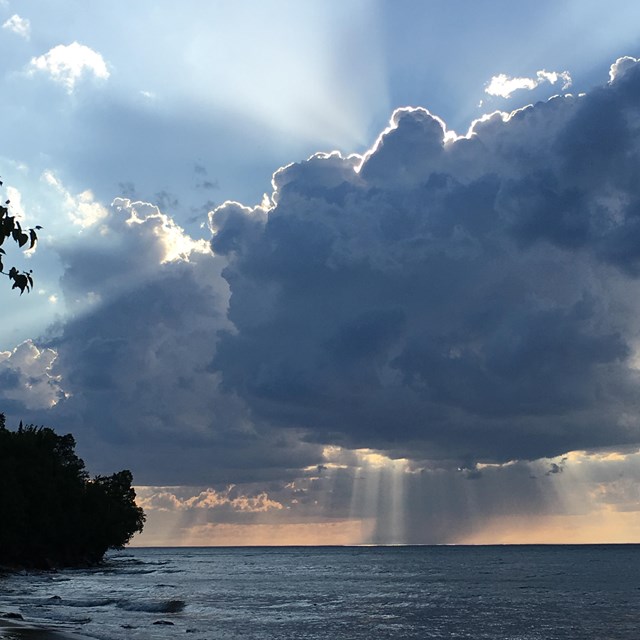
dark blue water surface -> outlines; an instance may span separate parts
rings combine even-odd
[[[332,639],[341,640],[452,638],[529,640],[556,639],[640,639],[640,545],[586,546],[226,548],[130,549],[110,556],[104,568],[11,576],[0,579],[0,611],[18,612],[31,621],[105,640],[174,638],[188,632],[191,639]]]

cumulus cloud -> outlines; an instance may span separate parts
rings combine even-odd
[[[555,71],[538,70],[534,78],[526,77],[512,77],[505,74],[500,74],[492,77],[485,89],[487,94],[504,98],[509,98],[515,91],[522,90],[533,90],[543,83],[547,82],[553,85],[562,80],[562,89],[563,91],[570,87],[572,83],[571,77],[568,71],[559,72]]]
[[[430,530],[430,541],[443,541],[457,525],[466,536],[473,528],[473,517],[445,515],[475,492],[485,495],[480,508],[499,518],[511,513],[550,513],[549,488],[572,478],[572,459],[561,461],[566,452],[633,445],[639,441],[640,300],[637,172],[640,156],[637,122],[640,66],[621,61],[614,80],[583,97],[563,96],[509,114],[493,113],[475,122],[464,138],[449,133],[444,122],[422,108],[400,108],[367,154],[320,153],[275,172],[272,195],[257,207],[229,201],[210,214],[211,245],[192,239],[168,215],[150,204],[118,198],[99,220],[82,228],[82,242],[56,246],[65,269],[61,287],[70,315],[52,327],[42,346],[58,353],[50,371],[66,394],[53,408],[19,415],[22,405],[13,407],[12,415],[74,431],[90,468],[102,473],[124,465],[134,470],[138,484],[209,486],[188,497],[169,490],[153,499],[178,513],[223,513],[268,514],[294,524],[327,515],[366,527],[373,540],[420,540],[420,531]],[[430,505],[433,514],[398,515],[402,502]],[[225,493],[229,482],[238,483],[235,495]],[[263,483],[248,492],[247,482]]]
[[[56,82],[65,87],[68,93],[72,93],[81,78],[89,76],[103,80],[109,79],[110,74],[106,64],[101,54],[84,45],[74,42],[69,45],[59,45],[40,56],[32,58],[29,66],[31,74],[37,71],[46,73]]]
[[[10,31],[27,40],[30,38],[31,27],[29,19],[23,18],[16,14],[14,14],[2,24],[2,28]]]
[[[234,330],[222,331],[211,366],[221,373],[223,390],[243,398],[255,418],[279,428],[305,428],[310,441],[381,449],[398,456],[455,461],[457,466],[554,456],[572,449],[638,442],[638,371],[631,366],[639,342],[640,256],[636,243],[638,187],[634,176],[640,160],[637,96],[640,74],[638,65],[584,97],[563,96],[510,114],[497,113],[475,122],[466,137],[454,139],[441,121],[424,109],[399,109],[370,152],[359,158],[324,153],[276,172],[271,204],[252,208],[228,202],[211,214],[212,249],[229,262],[223,273],[231,293],[228,315]]]
[[[609,75],[610,79],[610,83],[621,77],[627,70],[635,67],[639,60],[633,57],[629,56],[624,56],[617,59],[616,62],[611,65]]]
[[[151,204],[118,198],[98,223],[84,227],[80,242],[53,244],[65,268],[61,284],[67,315],[51,327],[47,338],[39,341],[58,354],[51,374],[57,376],[67,395],[52,410],[24,412],[19,405],[6,406],[10,423],[21,419],[72,431],[83,447],[81,452],[91,470],[102,473],[122,466],[135,470],[137,482],[187,484],[221,481],[232,474],[238,480],[291,475],[287,468],[297,469],[318,459],[318,446],[303,443],[295,432],[274,433],[270,426],[253,423],[241,398],[218,391],[220,374],[211,367],[219,331],[233,329],[226,316],[228,286],[220,274],[225,260],[212,254],[207,242],[190,238],[176,223]]]
[[[213,488],[207,488],[194,495],[182,497],[185,488],[156,488],[146,487],[139,491],[140,497],[140,506],[148,510],[175,511],[207,510],[213,512],[229,511],[235,513],[264,513],[274,510],[281,510],[285,507],[276,500],[271,499],[267,493],[263,490],[247,495],[234,485],[230,485],[221,491]]]
[[[60,384],[60,377],[52,373],[52,366],[57,356],[56,350],[39,348],[30,340],[21,344],[11,351],[0,352],[0,398],[5,406],[14,411],[24,411],[30,409],[47,409],[56,405],[66,395]]]

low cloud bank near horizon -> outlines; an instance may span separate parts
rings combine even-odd
[[[148,517],[144,534],[135,541],[139,545],[177,545],[386,544],[393,543],[416,544],[623,542],[635,541],[640,520],[638,481],[640,477],[639,453],[595,453],[575,452],[557,459],[482,466],[473,470],[417,469],[405,460],[390,460],[372,452],[334,450],[326,453],[326,464],[307,469],[294,481],[206,487],[137,487],[138,497]]]
[[[118,198],[104,215],[86,220],[81,244],[54,245],[64,265],[63,294],[74,314],[51,327],[47,336],[0,358],[0,376],[10,382],[0,393],[10,417],[73,431],[91,470],[130,466],[139,484],[219,486],[232,483],[278,483],[273,499],[257,491],[255,504],[279,505],[281,488],[305,475],[302,470],[326,463],[326,446],[374,450],[410,461],[412,468],[474,477],[487,465],[523,464],[510,469],[515,495],[537,505],[527,460],[552,459],[574,450],[633,449],[640,443],[640,183],[640,63],[627,56],[613,64],[609,82],[585,95],[556,97],[509,114],[495,112],[475,121],[466,137],[455,137],[441,120],[422,108],[396,109],[390,124],[366,155],[318,154],[275,172],[271,200],[253,208],[229,201],[210,213],[211,244],[191,239],[169,216],[148,204]],[[245,502],[218,489],[205,496],[219,512]],[[418,499],[430,493],[416,476],[404,488]],[[436,524],[417,513],[407,532]],[[354,491],[356,462],[348,462],[350,490]],[[195,502],[182,502],[181,512],[200,513]],[[551,470],[547,482],[564,482],[566,474]],[[351,517],[346,500],[331,513]],[[483,472],[479,483],[500,472]]]

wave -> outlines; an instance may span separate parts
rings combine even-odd
[[[60,603],[65,606],[80,608],[106,607],[117,603],[117,600],[110,598],[97,598],[95,599],[81,599],[75,600],[59,599]]]
[[[46,601],[50,604],[54,602],[63,606],[78,608],[86,608],[107,607],[113,605],[122,610],[133,612],[164,613],[178,613],[184,610],[186,604],[184,600],[178,599],[156,600],[124,600],[109,598],[81,599],[63,599],[58,596],[53,596]]]
[[[185,601],[178,599],[169,599],[171,600],[153,601],[127,601],[119,602],[117,606],[122,609],[127,611],[138,612],[161,613],[178,613],[184,610],[186,605]]]

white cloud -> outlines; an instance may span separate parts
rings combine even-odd
[[[15,14],[3,23],[2,28],[10,31],[28,40],[30,36],[31,27],[29,19],[23,18],[16,14]]]
[[[67,214],[73,223],[83,228],[90,227],[106,217],[108,214],[107,209],[99,202],[94,199],[94,195],[90,190],[86,190],[74,196],[65,188],[61,182],[52,171],[48,170],[42,174],[42,180],[47,184],[51,186],[59,193],[63,196],[64,204]]]
[[[510,77],[505,74],[500,74],[492,77],[490,83],[485,89],[486,94],[508,98],[516,90],[524,89],[531,90],[537,86],[535,79],[524,77]]]
[[[509,98],[516,90],[533,90],[541,84],[545,82],[555,85],[558,81],[562,80],[562,91],[571,86],[572,80],[568,71],[556,72],[558,71],[547,71],[543,69],[536,72],[536,78],[522,77],[511,77],[504,74],[493,76],[485,90],[487,94],[504,98]]]
[[[42,71],[49,74],[53,80],[64,86],[68,92],[72,93],[78,80],[86,75],[91,75],[97,78],[105,80],[110,76],[107,66],[101,54],[84,45],[74,42],[69,45],[58,45],[43,55],[32,58],[30,64],[31,72]]]
[[[250,513],[262,513],[274,510],[281,510],[285,508],[282,503],[269,497],[265,490],[249,495],[245,494],[238,490],[235,485],[230,485],[224,490],[218,491],[212,488],[208,488],[193,495],[182,498],[169,488],[162,488],[146,487],[139,491],[140,497],[140,503],[143,508],[154,510],[182,511],[196,509],[228,509],[233,512]]]
[[[621,77],[628,69],[636,65],[640,60],[630,56],[624,56],[619,58],[611,65],[609,74],[610,78],[609,82],[612,83],[617,79]]]
[[[12,213],[23,223],[25,219],[25,213],[22,202],[22,196],[20,192],[17,188],[11,186],[7,186],[7,195],[9,200]]]
[[[54,407],[64,395],[60,385],[60,377],[52,374],[52,366],[57,356],[56,350],[48,348],[40,349],[32,341],[28,340],[19,345],[11,351],[0,352],[0,398],[5,402],[14,401],[28,409],[37,409]]]
[[[203,240],[194,240],[189,236],[169,217],[161,212],[157,206],[139,201],[135,202],[122,198],[116,198],[112,204],[115,211],[129,214],[126,224],[130,227],[144,225],[148,228],[153,230],[153,235],[158,239],[158,243],[163,249],[161,263],[172,262],[180,260],[189,261],[189,255],[193,252],[208,254],[210,251],[208,243]]]
[[[571,77],[568,71],[559,72],[553,71],[549,72],[545,70],[537,71],[537,79],[539,84],[545,81],[549,82],[550,84],[555,85],[559,80],[563,80],[562,91],[570,87],[572,83]]]

